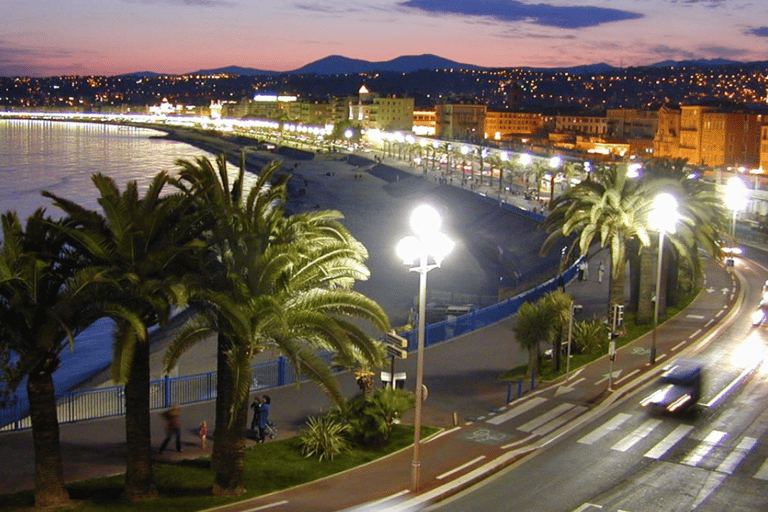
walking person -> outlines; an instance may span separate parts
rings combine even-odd
[[[604,274],[604,265],[602,259],[599,263],[598,268],[598,282],[602,282]]]
[[[259,397],[255,397],[249,407],[254,410],[253,416],[250,427],[250,430],[254,431],[258,429],[259,423],[260,411],[261,401]]]
[[[164,451],[172,437],[175,437],[176,448],[178,452],[182,452],[180,437],[180,414],[178,405],[173,404],[171,408],[164,412],[162,415],[166,422],[165,426],[166,436],[159,449],[159,454]]]
[[[268,395],[263,395],[261,403],[259,407],[258,426],[258,443],[265,443],[266,432],[269,422],[269,416],[271,400]]]
[[[585,281],[589,279],[589,267],[588,260],[585,259],[583,262],[583,280],[585,280]]]
[[[199,425],[198,434],[201,444],[201,450],[205,450],[207,446],[207,441],[208,429],[207,424],[204,419]]]

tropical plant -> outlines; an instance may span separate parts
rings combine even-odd
[[[154,178],[142,198],[135,181],[129,182],[122,193],[112,179],[102,174],[95,174],[92,179],[100,194],[98,200],[103,213],[86,209],[68,200],[47,192],[42,194],[54,200],[54,204],[64,211],[76,227],[63,230],[75,248],[95,264],[106,268],[105,272],[117,285],[117,291],[110,291],[109,300],[122,305],[120,310],[109,313],[118,323],[114,332],[112,377],[115,382],[125,382],[125,421],[127,452],[125,491],[127,499],[138,500],[154,496],[152,472],[149,383],[150,379],[148,328],[169,321],[173,307],[186,304],[186,296],[183,275],[200,249],[201,216],[189,209],[190,204],[182,194],[163,195],[164,187],[170,182],[167,173],[161,171]]]
[[[588,354],[599,354],[607,352],[610,330],[608,325],[604,322],[597,319],[588,320],[575,322],[573,326],[573,342],[577,352]]]
[[[610,248],[611,268],[608,303],[608,311],[612,304],[625,304],[625,291],[624,287],[628,244],[635,238],[643,247],[651,244],[647,224],[647,215],[651,205],[652,198],[637,182],[628,178],[626,165],[602,167],[594,172],[594,179],[582,182],[554,200],[551,213],[542,225],[550,234],[542,246],[541,252],[546,253],[559,239],[578,233],[578,248],[581,255],[585,257],[597,237],[601,246]]]
[[[98,288],[105,285],[101,270],[90,266],[73,250],[60,230],[70,221],[64,220],[55,221],[44,215],[44,210],[39,209],[26,220],[26,230],[14,212],[2,215],[3,240],[0,256],[0,351],[2,355],[2,392],[7,395],[15,391],[25,378],[35,457],[35,507],[61,506],[69,503],[69,495],[64,486],[63,471],[53,375],[60,363],[60,353],[66,348],[74,349],[74,337],[101,316],[99,298]]]
[[[378,448],[386,445],[394,427],[404,413],[415,407],[415,395],[407,391],[389,387],[381,389],[377,389],[370,395],[360,394],[350,399],[331,416],[346,421],[350,428],[349,433],[352,440],[361,446],[369,448],[374,447]]]
[[[540,301],[542,307],[546,309],[548,313],[549,320],[552,324],[552,341],[553,359],[555,366],[555,371],[560,371],[561,362],[562,344],[566,337],[571,317],[571,307],[573,303],[571,296],[560,290],[556,290],[546,294]]]
[[[384,356],[382,345],[370,337],[354,319],[361,320],[384,332],[390,328],[387,316],[379,305],[351,288],[358,279],[367,279],[369,272],[364,263],[368,252],[340,223],[341,214],[333,211],[318,211],[284,216],[283,207],[287,194],[287,175],[276,175],[281,163],[276,161],[264,167],[249,191],[244,188],[245,161],[242,157],[238,175],[230,187],[225,155],[219,155],[215,168],[208,158],[178,162],[180,169],[176,185],[195,201],[199,210],[211,216],[214,221],[205,236],[210,252],[197,270],[194,296],[197,314],[168,348],[165,361],[168,368],[172,367],[183,352],[202,337],[217,332],[217,393],[215,439],[211,466],[216,473],[214,492],[223,494],[242,493],[242,472],[245,453],[245,434],[252,358],[265,350],[284,355],[292,364],[297,375],[307,376],[316,383],[338,404],[343,400],[332,372],[320,356],[319,351],[336,351],[344,361],[357,360],[372,367],[382,364]]]
[[[553,335],[553,326],[548,308],[544,307],[540,301],[535,302],[537,303],[526,302],[522,304],[516,315],[516,320],[512,329],[516,340],[520,346],[528,351],[529,355],[529,360],[527,374],[529,376],[534,376],[538,374],[539,366],[539,347],[541,342],[547,342],[551,340]]]
[[[332,460],[335,456],[349,448],[349,443],[347,437],[349,426],[327,415],[322,416],[310,416],[298,436],[299,444],[302,454],[308,458],[316,455],[321,462],[325,458]]]

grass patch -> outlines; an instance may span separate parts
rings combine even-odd
[[[124,475],[89,479],[67,485],[71,498],[78,502],[75,511],[136,511],[179,512],[205,509],[263,495],[309,482],[345,471],[375,460],[412,445],[414,431],[412,425],[396,425],[388,443],[384,448],[367,450],[354,447],[338,455],[332,460],[319,461],[315,458],[306,458],[301,455],[297,436],[254,446],[246,451],[244,479],[247,492],[237,497],[223,497],[210,495],[215,475],[210,468],[210,458],[206,457],[174,463],[153,463],[154,480],[160,497],[144,502],[132,503],[122,500]],[[0,495],[0,509],[10,511],[29,509],[33,502],[33,491],[25,491],[9,495]],[[421,436],[429,436],[439,429],[423,426]]]
[[[636,325],[635,320],[636,315],[632,313],[625,313],[625,330],[622,335],[614,339],[617,349],[630,343],[652,331],[653,327],[652,323],[644,325]],[[565,358],[562,359],[560,372],[555,372],[553,360],[549,359],[541,361],[537,381],[546,382],[553,380],[565,374]],[[571,371],[586,365],[608,354],[606,345],[604,352],[589,354],[572,354],[570,366]],[[530,385],[530,378],[527,374],[527,364],[510,369],[501,375],[500,379],[506,381],[517,381],[524,378],[524,385]],[[678,305],[667,307],[667,319],[673,318],[691,304],[698,294],[698,290],[682,297]],[[551,348],[542,346],[542,351]]]

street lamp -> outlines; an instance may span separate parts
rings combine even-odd
[[[414,428],[414,442],[412,466],[412,487],[414,491],[418,490],[420,481],[420,442],[421,414],[423,398],[423,362],[426,310],[426,280],[427,274],[431,269],[439,267],[443,259],[453,249],[454,243],[445,234],[440,232],[441,218],[435,209],[427,205],[421,205],[412,212],[410,219],[410,224],[415,236],[407,236],[398,243],[396,250],[397,254],[405,264],[412,265],[417,261],[419,265],[408,270],[420,273],[418,321],[418,335],[416,381],[416,398]],[[431,256],[432,264],[429,263]]]
[[[677,210],[678,203],[676,199],[672,194],[666,193],[660,193],[654,198],[653,208],[650,213],[648,218],[651,228],[657,230],[659,234],[659,243],[658,260],[656,280],[656,296],[654,302],[654,320],[652,336],[652,344],[650,354],[650,364],[655,364],[656,358],[656,344],[660,295],[663,248],[665,233],[675,233],[675,224],[680,216]]]
[[[737,212],[742,210],[746,207],[747,197],[747,188],[743,180],[737,176],[732,176],[727,183],[725,194],[725,202],[728,208],[733,211],[732,224],[732,229],[731,233],[734,245],[735,245],[736,241],[735,229]]]

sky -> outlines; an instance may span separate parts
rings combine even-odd
[[[385,61],[406,55],[432,54],[462,63],[488,67],[563,67],[604,62],[616,66],[641,66],[667,60],[708,59],[721,58],[740,61],[768,61],[768,6],[764,0],[591,0],[585,3],[568,0],[185,0],[1,0],[0,5],[0,76],[114,75],[145,71],[178,74],[229,66],[239,66],[271,71],[290,71],[333,54],[370,61]]]

